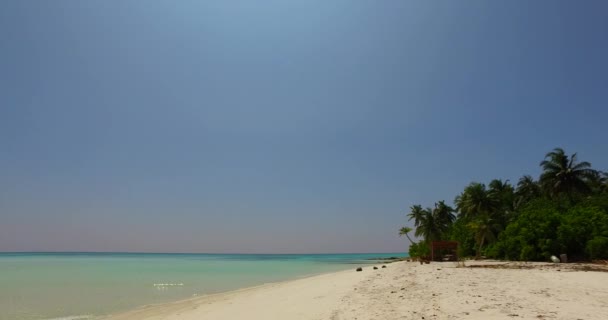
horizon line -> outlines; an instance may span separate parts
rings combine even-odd
[[[406,254],[406,251],[402,252],[346,252],[324,253],[265,253],[261,252],[251,253],[242,253],[220,252],[148,252],[126,251],[0,251],[0,254],[25,254],[29,253],[34,254],[38,253],[59,254],[63,253],[76,254],[103,254],[101,253],[110,254],[206,254],[210,255],[215,254],[219,255],[222,254],[245,255],[298,255],[321,255],[325,254],[329,255],[334,254]]]

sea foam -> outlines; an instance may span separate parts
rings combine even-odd
[[[156,283],[152,285],[156,287],[175,286],[182,286],[185,284],[181,283]]]

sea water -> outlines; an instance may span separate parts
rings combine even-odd
[[[162,254],[140,253],[0,253],[0,320],[21,320],[52,319],[73,320],[90,319],[144,305],[161,303],[280,281],[351,268],[362,264],[378,262],[373,258],[404,257],[404,253],[276,255],[272,254]]]

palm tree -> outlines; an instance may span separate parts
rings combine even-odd
[[[444,201],[437,202],[434,209],[429,208],[420,210],[419,222],[414,235],[423,237],[425,242],[441,240],[442,237],[448,230],[455,218],[453,213],[454,209],[447,205],[446,205]]]
[[[424,210],[421,205],[414,205],[410,207],[411,212],[408,214],[409,220],[414,220],[414,226],[418,227],[424,214]]]
[[[507,193],[513,189],[508,179],[503,182],[501,179],[493,179],[489,184],[489,188],[490,192],[499,193]]]
[[[419,226],[416,228],[415,235],[419,237],[423,237],[425,242],[440,240],[441,236],[441,227],[439,223],[436,216],[431,208],[427,208],[422,211],[423,213],[422,217],[421,217]]]
[[[461,216],[467,219],[471,219],[484,214],[493,214],[499,206],[499,203],[492,193],[487,190],[484,184],[473,182],[466,187],[465,189],[455,200],[457,210]]]
[[[530,175],[523,175],[519,180],[517,184],[517,188],[515,192],[515,201],[514,208],[520,208],[526,203],[533,199],[537,198],[541,196],[541,189],[539,183],[534,180]]]
[[[608,190],[608,173],[599,171],[595,171],[588,180],[588,184],[590,188],[593,193],[599,193],[597,194],[604,192]]]
[[[499,179],[495,179],[490,182],[489,186],[488,195],[491,199],[491,200],[496,202],[496,207],[493,216],[499,220],[501,224],[505,225],[512,217],[514,212],[515,199],[514,190],[513,186],[509,182],[508,180],[503,181]]]
[[[540,177],[540,183],[551,196],[556,196],[565,193],[569,195],[577,193],[584,194],[591,191],[587,181],[592,178],[595,172],[591,167],[590,162],[577,162],[577,154],[575,153],[569,157],[562,148],[555,148],[554,150],[546,154],[545,159],[539,164],[543,168],[543,172]]]
[[[477,217],[472,221],[468,225],[470,229],[474,232],[476,243],[477,241],[476,259],[479,259],[484,245],[487,241],[495,241],[495,236],[494,232],[500,230],[500,225],[491,215],[487,214],[482,215]]]
[[[514,190],[513,186],[509,182],[509,180],[505,180],[504,182],[500,179],[493,179],[489,184],[488,192],[489,192],[491,197],[498,201],[500,206],[511,206],[513,202]]]
[[[436,216],[438,223],[442,224],[441,229],[446,229],[452,224],[455,219],[454,210],[453,208],[445,204],[445,201],[442,200],[435,204],[435,208],[433,212]]]
[[[541,196],[541,190],[539,184],[529,175],[525,175],[519,179],[517,186],[516,192],[517,196],[522,197],[528,200],[534,198]]]
[[[409,240],[411,244],[415,244],[415,243],[409,236],[409,232],[413,231],[412,230],[412,228],[408,227],[402,227],[399,231],[399,236],[406,236],[408,240]]]

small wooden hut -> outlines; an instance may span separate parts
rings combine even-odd
[[[458,261],[458,247],[459,243],[456,241],[432,241],[430,245],[431,256],[430,257],[432,261]]]

